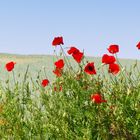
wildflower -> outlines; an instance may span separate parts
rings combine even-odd
[[[105,102],[107,102],[107,100],[103,100],[101,94],[97,93],[91,95],[91,100],[96,103],[99,104]]]
[[[79,63],[80,63],[83,57],[83,53],[78,50],[77,48],[73,47],[71,47],[70,50],[67,51],[69,55],[72,55],[76,62]]]
[[[77,52],[80,52],[77,48],[73,47],[71,47],[69,51],[68,49],[67,53],[70,55]]]
[[[96,74],[95,67],[94,66],[94,62],[90,63],[89,63],[86,65],[84,70],[86,73],[91,75]]]
[[[140,41],[136,46],[139,50],[140,48]]]
[[[59,91],[62,91],[62,86],[60,86],[59,89]]]
[[[63,59],[58,60],[56,63],[55,61],[55,66],[60,69],[64,67],[64,63]]]
[[[9,73],[11,71],[14,69],[14,66],[16,63],[12,61],[10,62],[8,62],[5,66],[5,67]]]
[[[111,73],[115,75],[116,74],[120,71],[120,68],[118,64],[109,64],[109,73]]]
[[[63,41],[63,37],[55,37],[52,43],[53,46],[61,45],[62,44],[63,45],[64,44]]]
[[[83,57],[83,53],[81,52],[77,52],[79,53],[73,53],[72,55],[73,57],[77,63],[80,63]]]
[[[53,73],[58,77],[61,77],[62,75],[63,69],[61,69],[56,67],[54,71],[53,69]]]
[[[49,80],[47,79],[43,79],[41,84],[44,88],[45,87],[49,84]]]
[[[116,60],[114,56],[110,56],[106,54],[105,53],[102,57],[102,63],[106,64],[110,64],[115,62]]]
[[[57,91],[57,87],[55,85],[54,90],[55,91]]]
[[[56,92],[60,91],[58,92],[62,91],[62,85],[60,85],[59,88],[56,86],[54,86],[54,91],[58,91]]]
[[[118,51],[119,53],[119,46],[117,45],[110,45],[108,49],[109,52],[113,54],[117,53]]]

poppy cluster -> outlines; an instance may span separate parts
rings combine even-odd
[[[72,56],[77,63],[81,63],[82,60],[84,56],[84,53],[80,51],[80,50],[75,47],[70,47],[70,48],[67,52],[68,54]],[[52,72],[58,77],[60,77],[62,74],[64,65],[64,61],[61,59],[59,60],[58,61],[54,63],[56,67],[54,71]],[[90,75],[96,74],[96,71],[94,66],[94,62],[90,62],[92,63],[89,63],[85,66],[84,71],[86,73]],[[54,40],[57,38],[57,39],[60,37],[56,37]],[[56,44],[59,45],[59,44],[60,43]]]
[[[111,55],[104,54],[102,57],[102,63],[107,64],[109,65],[109,69],[108,72],[113,74],[116,75],[120,70],[120,68],[118,64],[116,63],[114,62],[116,62],[116,58],[113,56],[109,56]],[[115,54],[119,52],[119,46],[117,45],[110,45],[108,49],[106,49],[110,52],[108,53]]]

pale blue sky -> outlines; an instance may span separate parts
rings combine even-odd
[[[64,40],[65,46],[66,47],[73,45],[77,47],[82,50],[84,49],[86,55],[91,56],[101,56],[108,51],[105,49],[111,44],[116,44],[120,45],[120,53],[117,55],[121,58],[129,58],[140,59],[140,50],[137,50],[136,45],[140,39],[140,0],[68,0],[5,0],[1,0],[0,3],[0,52],[3,53],[30,54],[53,54],[53,48],[50,44],[55,36],[63,36]]]

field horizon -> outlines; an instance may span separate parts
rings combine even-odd
[[[0,52],[0,56],[4,56],[2,57],[9,56],[16,56],[21,57],[19,56],[24,57],[40,57],[44,56],[42,57],[48,56],[53,57],[56,55],[54,54],[27,54],[13,53],[8,53],[2,52],[1,54]],[[134,58],[126,58],[118,57],[119,60],[126,60],[127,61],[128,60],[137,61],[135,60],[140,61],[140,57],[139,59],[137,58],[138,59]],[[85,55],[85,57],[90,58],[100,58],[101,60],[102,56],[95,56]],[[70,57],[69,55],[68,57]]]

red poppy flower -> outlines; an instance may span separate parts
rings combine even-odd
[[[119,46],[117,45],[110,45],[108,49],[109,52],[113,54],[117,53],[118,51],[119,53]]]
[[[73,56],[73,57],[77,63],[81,63],[81,61],[83,57],[83,53],[78,50],[77,48],[73,47],[71,47],[70,50],[67,51],[68,53],[69,54]]]
[[[52,43],[53,46],[59,45],[63,44],[61,45],[65,44],[63,42],[63,37],[55,37]]]
[[[62,91],[62,86],[60,86],[59,89],[59,91]]]
[[[105,102],[107,102],[107,100],[103,100],[101,94],[97,93],[91,95],[91,100],[96,103],[99,104]]]
[[[55,66],[60,69],[64,67],[64,63],[63,59],[58,60],[56,63],[55,61]]]
[[[47,79],[43,79],[41,84],[44,88],[45,87],[49,84],[49,80]]]
[[[114,63],[116,60],[114,56],[110,56],[106,54],[104,54],[102,58],[102,63],[109,64]]]
[[[77,48],[73,47],[71,47],[70,50],[67,51],[69,55],[73,54],[74,53],[80,52]]]
[[[73,53],[72,55],[75,60],[77,63],[81,63],[81,61],[83,57],[83,53],[81,52],[76,52],[78,53]]]
[[[59,88],[55,86],[54,88],[55,89],[53,90],[58,92],[59,90],[59,92],[62,91],[62,86],[59,87]]]
[[[16,63],[12,61],[8,63],[5,65],[5,68],[8,69],[6,70],[10,72],[11,71],[14,69],[14,66]]]
[[[84,70],[86,73],[91,75],[96,74],[95,67],[94,66],[94,62],[90,63],[89,63],[86,65]]]
[[[62,75],[63,70],[59,68],[56,67],[54,71],[53,72],[57,77],[61,77]]]
[[[136,46],[139,50],[140,48],[140,41]]]
[[[109,73],[111,73],[115,75],[116,74],[120,71],[120,68],[118,64],[109,64]]]

